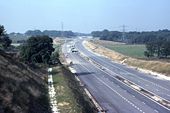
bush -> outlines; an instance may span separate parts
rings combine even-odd
[[[27,41],[21,48],[21,57],[25,62],[32,63],[44,63],[48,64],[49,61],[52,53],[54,51],[53,44],[52,45],[53,40],[50,37],[46,36],[36,36],[34,37],[30,37]]]

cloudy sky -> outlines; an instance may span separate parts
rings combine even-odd
[[[53,30],[61,30],[61,22],[65,23],[64,24],[64,30],[71,30],[77,32],[82,32],[87,33],[96,30],[101,30],[105,29],[114,30],[122,30],[122,25],[127,25],[126,30],[130,31],[131,30],[143,31],[152,30],[166,29],[170,29],[170,0],[0,0],[0,24],[4,25],[8,33],[13,32],[20,32],[22,33],[29,29],[35,29],[46,30],[44,29]]]

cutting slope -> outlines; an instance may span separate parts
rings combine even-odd
[[[17,61],[10,55],[0,51],[0,113],[50,113],[50,112],[47,93],[47,88],[44,80],[45,76],[43,75],[41,71],[33,70],[28,67],[28,66]]]

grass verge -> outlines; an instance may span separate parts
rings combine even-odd
[[[58,105],[58,109],[59,108],[61,113],[92,113],[96,112],[95,108],[92,102],[86,95],[83,89],[76,80],[73,74],[65,67],[61,65],[59,66],[53,67],[53,73],[52,71],[53,77],[54,85],[56,92],[56,97]]]
[[[54,67],[53,70],[53,76],[54,86],[57,93],[56,92],[56,97],[58,104],[58,108],[59,108],[61,113],[81,113],[81,109],[79,108],[77,103],[73,95],[74,95],[72,91],[71,90],[68,85],[68,81],[64,75],[63,74],[62,70],[62,66],[56,66],[58,67]]]

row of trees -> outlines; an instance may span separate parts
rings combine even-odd
[[[157,37],[161,37],[164,38],[164,37],[168,38],[169,37],[170,39],[170,31],[168,30],[150,31],[152,32],[128,32],[124,33],[117,31],[112,31],[105,30],[101,31],[94,31],[90,34],[94,37],[98,37],[102,40],[116,41],[123,42],[130,44],[144,44],[151,40],[154,40],[156,36]]]
[[[25,32],[25,35],[30,36],[44,36],[44,35],[52,37],[59,37],[63,36],[64,37],[69,37],[67,38],[72,37],[76,35],[71,31],[62,31],[50,30],[46,30],[42,32],[39,30],[27,30],[29,31]]]
[[[158,56],[156,57],[160,58],[166,57],[170,56],[170,36],[169,38],[167,37],[155,37],[155,39],[149,40],[146,44],[147,51],[144,52],[145,56],[150,57]]]
[[[4,30],[4,26],[0,25],[0,48],[3,49],[7,49],[7,47],[9,47],[12,42],[6,33],[5,28]]]
[[[105,30],[101,31],[95,31],[91,32],[91,35],[94,37],[98,37],[102,40],[116,41],[122,41],[122,33],[118,31],[112,31]]]
[[[128,32],[124,33],[117,31],[112,31],[105,30],[101,31],[94,31],[91,33],[93,37],[99,37],[99,39],[104,40],[114,41],[123,42],[129,44],[145,44],[146,46],[147,51],[144,52],[145,56],[150,57],[154,57],[156,56],[160,58],[162,57],[166,57],[170,56],[170,31],[168,30],[163,30],[147,32]]]

